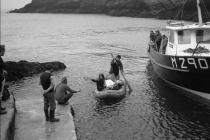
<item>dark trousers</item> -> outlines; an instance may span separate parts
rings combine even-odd
[[[50,92],[46,93],[42,96],[44,96],[44,110],[48,110],[49,107],[50,109],[51,110],[55,110],[56,108],[56,104],[54,94],[54,92]]]

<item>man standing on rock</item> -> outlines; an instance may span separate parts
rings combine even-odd
[[[4,45],[0,45],[0,116],[2,114],[6,114],[7,112],[6,113],[6,108],[5,108],[1,106],[2,94],[4,89],[5,81],[5,75],[6,71],[3,69],[5,69],[5,65],[3,61],[2,56],[4,56],[5,52],[5,46]]]
[[[46,119],[46,121],[55,122],[59,122],[59,119],[55,118],[55,112],[56,106],[54,94],[54,86],[55,86],[53,82],[51,71],[51,68],[49,67],[47,67],[47,70],[41,74],[40,79],[40,84],[42,87],[44,91],[44,95],[43,93],[44,99],[44,111]],[[50,108],[50,112],[49,113],[48,108]]]

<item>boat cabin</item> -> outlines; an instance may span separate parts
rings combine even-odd
[[[184,56],[193,56],[191,55],[198,56],[210,56],[210,23],[208,23],[200,25],[198,24],[186,25],[182,22],[178,23],[170,23],[166,28],[168,31],[168,43],[166,49],[165,54],[169,55]]]

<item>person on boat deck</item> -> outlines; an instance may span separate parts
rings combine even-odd
[[[0,45],[0,116],[2,114],[6,114],[7,112],[6,113],[6,108],[2,107],[1,104],[2,98],[2,94],[4,89],[5,81],[5,74],[8,72],[5,71],[5,67],[6,67],[4,62],[2,58],[3,55],[4,57],[5,51],[5,46],[4,45]]]
[[[122,58],[120,57],[122,56],[118,55],[114,58],[113,59],[111,62],[111,67],[109,73],[110,74],[114,74],[114,79],[115,77],[114,81],[119,80],[120,76],[119,78],[119,70],[123,71],[123,67],[122,63],[120,59]]]
[[[105,78],[104,74],[100,73],[98,79],[91,79],[91,81],[95,82],[97,87],[98,92],[99,91],[103,91],[105,88]]]
[[[165,54],[166,48],[168,42],[168,38],[164,35],[163,34],[162,39],[161,46],[159,52],[163,54]]]
[[[159,30],[158,29],[155,33],[155,42],[157,45],[157,51],[159,52],[160,47],[162,39],[162,38],[161,34]]]
[[[58,104],[68,105],[66,104],[68,104],[68,100],[73,96],[73,93],[76,93],[80,91],[81,90],[77,91],[73,90],[67,85],[67,77],[63,77],[61,80],[61,82],[56,86],[55,91],[55,99],[57,100]]]
[[[150,31],[150,41],[155,42],[155,38],[156,38],[154,31]]]
[[[47,66],[47,70],[40,75],[40,84],[42,87],[44,91],[43,95],[44,99],[44,110],[46,121],[54,122],[58,122],[60,120],[56,118],[55,119],[55,114],[56,104],[54,94],[55,94],[54,91],[54,85],[52,77],[51,70],[50,66]],[[50,108],[50,112],[48,112],[48,108]]]

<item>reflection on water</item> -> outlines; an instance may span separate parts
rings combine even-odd
[[[107,101],[97,101],[94,108],[95,109],[93,110],[101,116],[108,117],[109,115],[113,115],[113,112],[115,112],[119,110],[119,105],[122,105],[123,104],[123,100],[111,100]]]
[[[175,133],[175,136],[189,138],[189,137],[194,138],[201,138],[200,134],[202,133],[202,137],[209,137],[210,127],[209,128],[210,120],[210,110],[209,106],[205,106],[205,105],[195,100],[184,95],[183,91],[178,90],[171,87],[159,78],[154,72],[151,64],[149,63],[147,67],[148,73],[147,73],[150,78],[150,84],[151,88],[156,88],[157,93],[153,95],[154,97],[153,99],[156,107],[161,107],[158,109],[161,117],[160,118],[160,127],[162,128],[166,128],[173,132],[173,136]]]
[[[82,88],[81,92],[74,95],[70,101],[75,111],[75,123],[78,139],[85,140],[120,140],[159,139],[173,139],[182,138],[197,139],[202,138],[206,139],[210,138],[210,108],[193,100],[181,94],[183,92],[169,86],[157,77],[153,71],[146,54],[148,36],[150,30],[162,29],[165,24],[165,21],[150,19],[101,16],[102,15],[40,14],[10,14],[2,16],[2,32],[1,41],[6,44],[6,53],[5,60],[19,60],[23,59],[42,62],[55,60],[64,62],[68,67],[65,71],[52,73],[55,77],[55,82],[59,82],[63,76],[67,76],[69,85],[74,89]],[[88,76],[93,78],[97,77],[98,73],[108,73],[110,65],[111,57],[110,53],[121,54],[126,77],[133,89],[132,93],[121,100],[109,103],[97,101],[92,94],[95,88],[95,84],[83,80],[83,77]],[[11,88],[15,91],[20,110],[28,109],[29,108],[23,104],[33,102],[33,100],[42,98],[42,88],[38,85],[39,75],[35,75],[34,77],[26,78],[11,84]],[[17,119],[22,119],[21,115],[24,111],[19,111]]]

